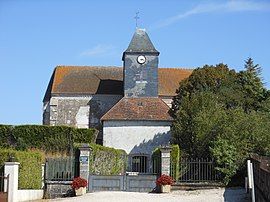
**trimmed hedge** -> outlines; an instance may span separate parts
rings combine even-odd
[[[96,142],[97,132],[95,129],[81,129],[65,126],[55,126],[33,125],[28,125],[12,126],[0,125],[0,140],[4,140],[0,143],[0,147],[10,147],[14,148],[18,150],[25,150],[31,148],[37,148],[47,152],[70,152],[72,147],[73,143],[92,143]]]
[[[0,152],[0,169],[2,170],[4,166],[4,162],[5,162],[9,161],[10,157],[14,157],[14,161],[18,162],[20,163],[19,168],[19,189],[39,189],[41,188],[42,176],[42,163],[44,163],[44,156],[45,155],[40,152],[28,151],[20,151],[9,149],[1,149]]]
[[[0,147],[5,148],[7,148],[11,146],[14,141],[14,137],[12,135],[12,126],[10,125],[0,125]]]
[[[120,173],[124,174],[126,167],[127,155],[125,151],[124,150],[116,149],[99,145],[97,144],[88,144],[91,149],[90,155],[89,159],[90,173],[94,175],[119,175]],[[74,145],[78,148],[81,144],[76,144]]]
[[[125,151],[124,150],[116,149],[99,145],[95,144],[90,144],[90,146],[92,150],[89,161],[90,167],[90,172],[91,174],[110,175],[119,175],[120,173],[124,174],[126,167],[127,155]]]
[[[171,162],[171,169],[172,171],[171,176],[174,180],[178,180],[180,175],[180,150],[178,145],[172,145],[172,150],[170,154]]]

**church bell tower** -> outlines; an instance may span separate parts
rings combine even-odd
[[[148,35],[144,29],[139,29],[137,28],[127,49],[123,54],[122,61],[123,59],[124,71],[123,77],[124,83],[124,97],[158,97],[158,60],[159,52],[155,48],[152,43]]]

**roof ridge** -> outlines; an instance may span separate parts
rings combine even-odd
[[[111,112],[118,104],[119,106],[119,103],[126,97],[122,97],[116,104],[103,115],[100,119],[102,121],[105,115],[106,116],[109,112],[110,114],[110,110]]]
[[[94,66],[88,65],[58,65],[54,68],[59,68],[59,67],[63,68],[68,67],[93,67],[100,68],[105,67],[108,68],[106,67],[119,68],[123,68],[119,66],[104,66],[92,65]]]
[[[123,68],[122,66],[118,66],[110,65],[106,66],[90,65],[58,65],[54,68],[56,69],[57,68],[62,68],[75,67],[73,68],[80,67],[87,67],[91,68],[89,67],[98,68]],[[158,69],[168,69],[183,70],[189,70],[191,71],[195,69],[196,68],[188,67],[158,67]]]
[[[159,69],[170,69],[183,70],[193,70],[196,68],[186,67],[159,67]]]

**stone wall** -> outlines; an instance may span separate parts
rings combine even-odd
[[[74,195],[72,187],[71,188],[72,181],[47,181],[46,184],[44,197],[48,199],[63,197],[68,196],[72,196]]]
[[[113,106],[123,97],[120,95],[89,95],[87,96],[55,96],[50,99],[50,102],[44,102],[43,123],[46,125],[66,125],[81,128],[86,128],[93,127],[99,129],[101,128],[100,118]],[[102,133],[100,133],[98,137],[99,141],[102,141]]]

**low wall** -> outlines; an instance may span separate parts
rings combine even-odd
[[[46,181],[45,184],[45,192],[44,197],[50,199],[55,198],[68,196],[72,196],[74,195],[73,190],[71,187],[72,181]]]
[[[17,197],[19,202],[34,200],[42,199],[43,197],[43,190],[18,190],[17,193]]]
[[[251,160],[253,164],[254,177],[255,191],[255,198],[256,202],[269,202],[270,200],[270,157],[265,157],[256,155],[252,155],[251,158]]]

